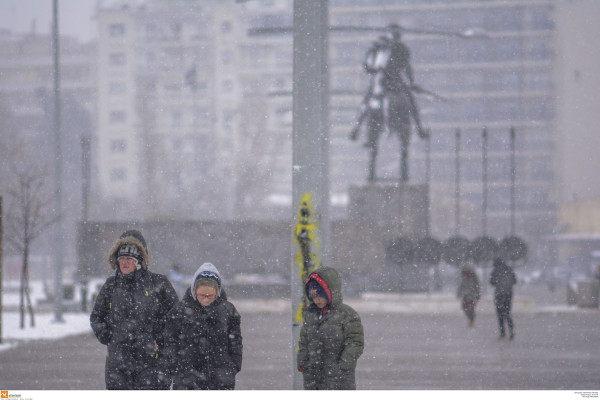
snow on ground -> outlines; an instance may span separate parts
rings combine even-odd
[[[20,329],[20,317],[18,312],[2,312],[2,342],[0,345],[0,351],[16,346],[19,342],[31,340],[48,339],[55,339],[88,332],[91,332],[89,318],[89,314],[79,313],[63,313],[63,322],[55,322],[55,316],[51,313],[34,313],[35,326],[31,328],[30,323],[29,315],[26,314],[24,329]]]
[[[20,330],[20,314],[18,310],[20,302],[19,281],[4,281],[2,293],[2,318],[0,351],[6,350],[12,347],[17,346],[19,342],[43,339],[55,339],[91,331],[89,320],[89,313],[63,313],[63,322],[56,322],[52,304],[47,304],[43,281],[31,281],[30,286],[30,296],[34,311],[34,318],[35,326],[31,327],[29,314],[25,314],[25,328]]]
[[[79,290],[75,290],[74,297],[71,301],[63,303],[66,308],[70,307],[70,311],[62,312],[63,322],[55,322],[53,303],[47,303],[43,282],[39,281],[31,282],[31,298],[35,312],[35,327],[30,326],[29,316],[26,314],[24,329],[20,329],[19,300],[18,281],[4,281],[2,296],[2,318],[0,352],[13,347],[24,341],[46,339],[55,339],[90,332],[89,313],[79,311]],[[461,313],[459,302],[454,295],[454,289],[438,293],[397,294],[387,293],[363,293],[361,297],[344,299],[350,305],[360,313]],[[230,299],[240,313],[282,313],[291,310],[290,299],[272,298],[270,299]],[[533,287],[526,289],[527,295],[516,294],[513,304],[514,313],[545,312],[570,312],[577,311],[577,306],[568,306],[562,302],[549,304],[529,295]],[[490,291],[482,299],[478,306],[478,313],[494,313],[493,300]],[[91,295],[98,282],[90,282],[88,294]],[[91,298],[88,305],[91,309]]]

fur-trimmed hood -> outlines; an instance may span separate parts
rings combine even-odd
[[[149,264],[149,258],[145,240],[141,233],[136,230],[130,230],[123,233],[113,244],[109,252],[109,265],[111,269],[116,270],[118,267],[117,257],[117,253],[120,247],[125,244],[132,244],[138,247],[140,250],[142,257],[141,267],[147,269]]]

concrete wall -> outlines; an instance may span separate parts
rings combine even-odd
[[[113,242],[127,229],[139,229],[147,241],[150,260],[150,270],[165,274],[175,262],[180,265],[185,275],[190,276],[204,262],[212,262],[221,271],[225,280],[234,281],[236,274],[273,274],[288,279],[291,273],[292,224],[286,221],[240,221],[226,222],[165,221],[144,223],[100,222],[90,222],[78,226],[78,269],[75,277],[106,277],[113,273],[108,267],[108,252]],[[390,243],[376,243],[368,240],[354,222],[342,220],[331,222],[331,265],[340,271],[344,284],[344,291],[361,290],[370,285],[381,271],[381,264],[385,257],[385,248]],[[366,252],[376,256],[365,257]],[[365,244],[373,248],[365,250]]]

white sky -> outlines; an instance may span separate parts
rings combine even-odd
[[[34,24],[36,32],[42,34],[51,32],[53,0],[0,0],[0,29],[10,31],[14,33],[24,33],[31,32]],[[96,24],[94,18],[96,0],[58,0],[59,16],[59,31],[61,35],[80,37],[81,41],[86,42],[96,37]]]

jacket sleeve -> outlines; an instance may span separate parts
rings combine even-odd
[[[178,361],[178,356],[180,340],[180,332],[182,323],[181,318],[181,314],[178,306],[177,305],[168,312],[166,317],[166,321],[162,335],[163,343],[163,352],[168,364],[170,373],[174,374],[177,373]]]
[[[178,302],[178,297],[170,281],[165,277],[161,275],[160,290],[160,294],[161,298],[160,303],[160,313],[157,317],[157,321],[158,325],[155,334],[155,339],[159,347],[164,346],[164,339],[163,335],[168,313]]]
[[[112,337],[112,327],[109,320],[110,311],[112,306],[111,301],[114,283],[108,280],[107,280],[100,290],[90,316],[90,325],[95,335],[101,344],[107,345],[110,341]]]
[[[306,316],[303,316],[303,321],[302,326],[300,331],[298,347],[297,358],[297,369],[300,370],[307,365],[308,361],[308,345],[307,340],[308,342],[306,323]]]
[[[344,349],[341,354],[340,359],[340,368],[343,370],[352,370],[356,368],[356,364],[364,349],[364,332],[361,320],[357,312],[349,307],[347,309],[348,316],[343,325],[345,340],[344,345]]]
[[[230,356],[236,367],[238,372],[241,370],[242,362],[243,347],[241,331],[241,316],[232,304],[232,311],[229,316],[228,327],[228,349]]]

